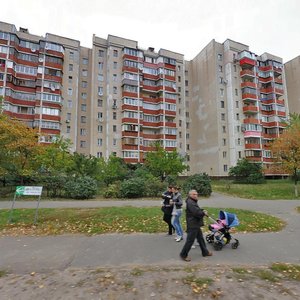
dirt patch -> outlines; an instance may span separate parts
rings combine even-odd
[[[124,268],[73,269],[69,268],[63,271],[55,271],[50,273],[8,274],[3,273],[0,277],[0,299],[28,300],[33,299],[89,299],[106,300],[123,299],[127,300],[154,299],[237,299],[300,299],[300,288],[299,281],[293,280],[281,273],[273,271],[267,267],[253,267],[241,266],[232,268],[227,266],[214,266],[194,265],[189,262],[182,266],[139,266]]]

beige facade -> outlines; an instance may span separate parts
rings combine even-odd
[[[288,96],[288,103],[290,112],[300,114],[300,56],[299,56],[295,58],[286,63],[285,62],[286,84]]]

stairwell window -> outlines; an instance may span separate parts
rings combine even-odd
[[[218,54],[217,57],[218,61],[222,61],[223,57],[222,54]]]

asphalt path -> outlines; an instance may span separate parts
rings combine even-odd
[[[161,234],[104,234],[94,236],[70,235],[35,237],[24,236],[14,237],[0,237],[0,270],[6,270],[17,273],[40,272],[50,272],[54,270],[63,270],[70,267],[79,268],[89,268],[150,265],[177,265],[188,264],[179,259],[179,254],[184,242],[176,243],[172,237]],[[250,200],[231,197],[213,193],[209,199],[199,199],[199,205],[203,207],[235,208],[246,209],[270,214],[280,218],[287,222],[287,226],[282,231],[274,233],[261,233],[235,234],[234,237],[239,239],[240,245],[238,249],[231,249],[230,245],[226,245],[221,251],[213,251],[212,246],[207,247],[214,252],[212,257],[203,258],[198,246],[190,251],[191,263],[212,265],[265,265],[275,262],[300,263],[300,215],[295,208],[300,205],[300,200]],[[120,200],[118,201],[41,201],[40,208],[70,207],[86,207],[131,206],[141,207],[160,206],[160,200]],[[18,200],[14,208],[36,208],[36,201]],[[0,201],[0,209],[7,209],[11,207],[11,201]]]

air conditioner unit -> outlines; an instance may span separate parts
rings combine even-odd
[[[37,51],[35,50],[37,49],[31,48],[31,52],[33,52],[33,53]]]
[[[70,120],[67,120],[64,122],[69,123],[70,123]]]
[[[44,61],[43,58],[39,58],[39,62],[43,62]]]
[[[113,104],[112,107],[113,109],[117,109],[117,105]]]
[[[55,91],[55,86],[51,85],[50,87],[51,91]]]
[[[225,84],[225,86],[228,82],[228,80],[223,80],[223,84]]]
[[[103,96],[103,92],[98,92],[99,97],[100,96]]]
[[[101,123],[103,122],[103,119],[102,118],[98,118],[98,122]]]
[[[45,49],[45,50],[49,50],[50,49],[46,44]]]

